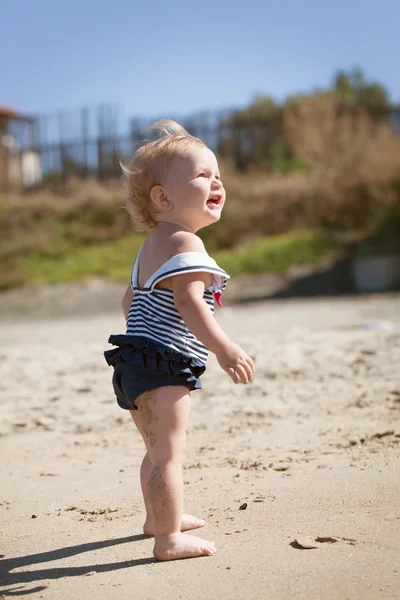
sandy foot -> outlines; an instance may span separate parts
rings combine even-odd
[[[181,531],[186,531],[198,528],[204,527],[205,523],[203,519],[198,518],[188,514],[183,514],[182,518]],[[154,529],[151,523],[147,518],[143,528],[143,533],[148,536],[153,537],[154,535]]]
[[[216,548],[214,542],[207,541],[195,536],[187,535],[182,533],[163,536],[158,536],[155,544],[153,553],[156,560],[163,561],[191,558],[203,556],[211,556],[215,554]]]

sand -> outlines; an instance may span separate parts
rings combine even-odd
[[[400,295],[323,299],[267,301],[238,305],[230,303],[216,314],[223,327],[254,357],[257,370],[254,383],[235,386],[211,357],[201,392],[194,392],[185,473],[186,510],[208,520],[200,535],[215,541],[219,549],[215,557],[165,563],[152,561],[152,540],[141,535],[143,516],[138,470],[143,453],[142,442],[127,413],[116,407],[110,384],[111,372],[101,357],[109,333],[123,331],[123,319],[117,307],[119,299],[107,300],[104,292],[91,318],[84,295],[64,288],[59,304],[51,293],[8,295],[1,305],[0,418],[0,571],[0,597],[127,599],[239,600],[338,599],[365,600],[400,598]],[[381,329],[364,328],[362,322],[389,320]]]

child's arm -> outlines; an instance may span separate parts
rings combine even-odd
[[[128,316],[131,305],[133,299],[134,293],[131,286],[129,284],[128,286],[125,293],[121,303],[122,309],[125,319],[126,321],[128,318]]]
[[[236,344],[229,338],[218,324],[208,306],[203,299],[204,290],[208,283],[209,273],[194,273],[176,276],[172,278],[175,305],[189,329],[209,350],[215,354],[220,365],[231,377],[235,383],[241,382],[247,383],[253,379],[254,366],[252,359]]]

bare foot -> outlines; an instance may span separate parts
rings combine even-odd
[[[211,556],[215,554],[216,550],[214,542],[207,541],[195,536],[179,533],[162,536],[157,536],[153,552],[155,559],[160,561],[164,561],[198,557],[203,556]]]
[[[206,524],[204,520],[187,514],[183,514],[182,516],[181,531],[186,531],[202,527]],[[145,523],[143,529],[144,534],[150,536],[154,536],[154,529],[150,519],[148,517]]]

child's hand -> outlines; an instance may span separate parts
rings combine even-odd
[[[227,372],[235,383],[241,382],[246,384],[252,381],[254,373],[254,365],[252,360],[241,347],[232,342],[230,346],[225,350],[216,354],[218,362],[222,369]]]

